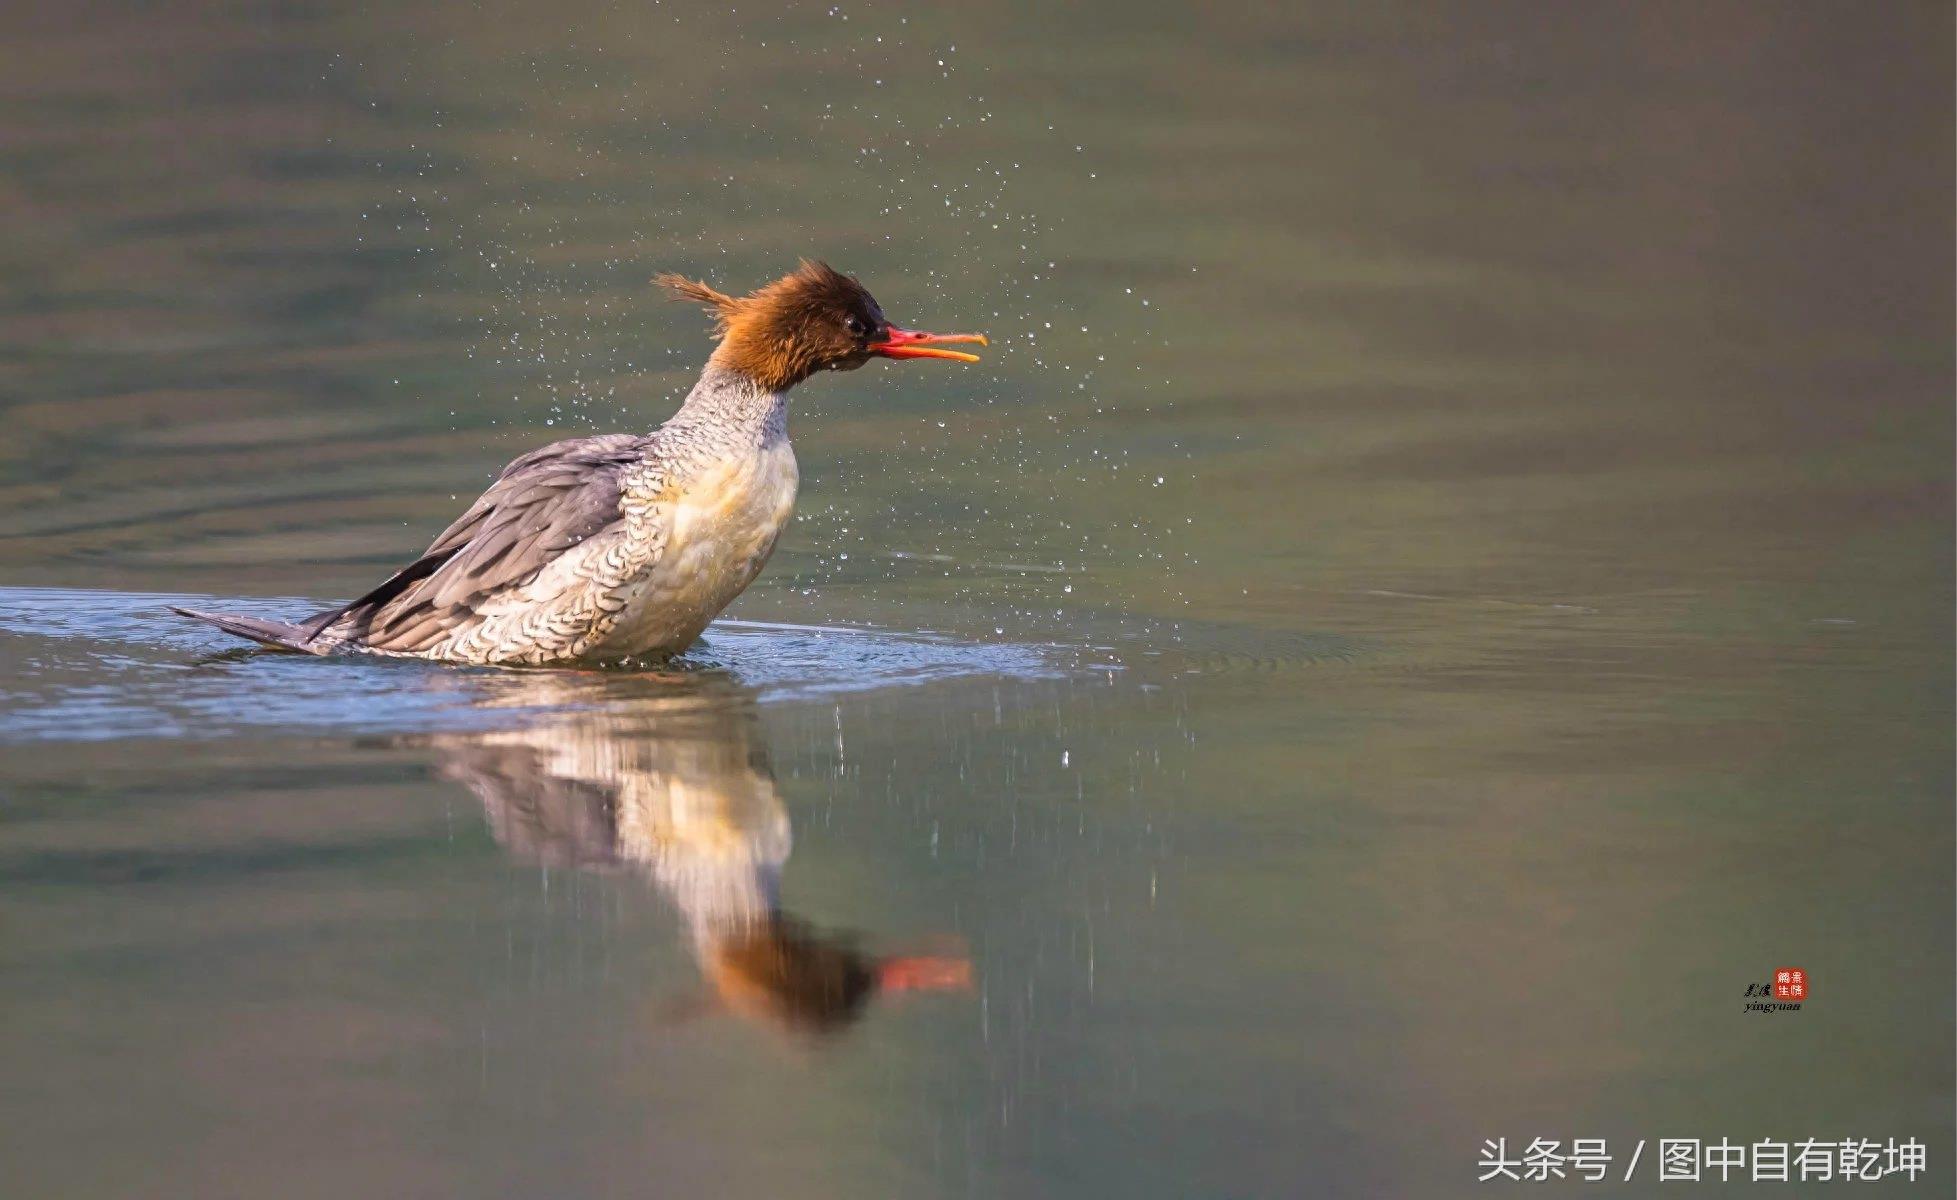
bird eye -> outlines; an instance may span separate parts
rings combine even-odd
[[[862,336],[866,331],[866,325],[859,317],[852,315],[846,319],[845,326],[853,336]]]

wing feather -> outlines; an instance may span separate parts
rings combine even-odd
[[[411,652],[427,648],[467,621],[488,599],[530,580],[563,553],[623,521],[620,505],[626,469],[641,458],[648,439],[642,435],[614,434],[563,441],[526,454],[510,464],[475,503],[430,544],[423,556],[365,595],[305,623],[312,637],[328,627],[374,649]]]

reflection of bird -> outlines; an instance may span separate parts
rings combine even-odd
[[[968,987],[971,967],[963,957],[879,957],[860,950],[852,937],[824,934],[779,908],[779,881],[791,844],[790,821],[767,763],[750,694],[719,677],[513,675],[485,703],[554,709],[548,716],[517,728],[433,737],[442,773],[477,792],[494,836],[510,853],[554,865],[641,872],[653,879],[684,916],[716,1006],[796,1031],[823,1032],[846,1027],[880,992]]]
[[[674,275],[659,279],[676,296],[706,304],[717,316],[722,340],[679,412],[652,434],[607,434],[558,442],[520,457],[415,561],[358,599],[295,624],[252,617],[176,610],[263,645],[315,653],[358,652],[483,664],[586,663],[679,653],[762,570],[793,510],[799,474],[786,429],[786,394],[816,371],[857,369],[873,357],[977,360],[973,355],[938,348],[938,343],[985,342],[983,334],[926,334],[895,327],[861,284],[821,263],[805,261],[796,272],[739,299]]]

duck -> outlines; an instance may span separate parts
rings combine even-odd
[[[990,344],[984,333],[929,333],[893,325],[862,282],[818,260],[802,259],[795,271],[740,297],[678,274],[661,274],[653,281],[676,299],[702,305],[713,318],[717,343],[693,388],[671,418],[650,433],[607,433],[558,441],[518,457],[418,558],[348,603],[292,622],[172,606],[172,611],[272,649],[322,655],[373,655],[485,666],[586,667],[637,661],[662,662],[684,652],[765,567],[794,511],[800,475],[788,430],[789,391],[819,372],[856,370],[873,359],[979,361],[976,354],[943,348],[949,344]]]
[[[782,878],[793,844],[791,816],[773,773],[754,690],[718,672],[649,671],[626,674],[557,671],[435,675],[478,711],[483,728],[396,737],[393,744],[432,752],[436,775],[476,793],[490,833],[511,861],[649,882],[680,916],[702,986],[658,1002],[652,1015],[661,1028],[723,1014],[808,1045],[854,1027],[880,1000],[973,990],[974,964],[951,935],[936,935],[933,948],[907,953],[873,952],[854,931],[824,928],[783,907]]]

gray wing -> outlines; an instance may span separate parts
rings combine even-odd
[[[532,452],[512,462],[484,494],[429,546],[423,556],[362,597],[304,623],[310,637],[332,626],[339,635],[375,649],[411,653],[431,646],[470,618],[485,600],[528,581],[558,556],[622,521],[620,505],[625,470],[641,459],[649,439],[645,435],[613,434],[562,441]]]
[[[513,856],[551,866],[603,869],[617,867],[617,787],[563,776],[546,769],[540,749],[523,744],[499,744],[492,738],[440,738],[431,743],[441,749],[439,773],[474,790],[483,805],[488,824],[496,840]]]

